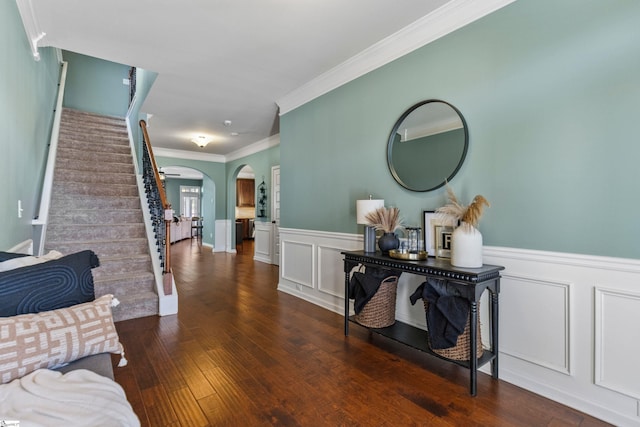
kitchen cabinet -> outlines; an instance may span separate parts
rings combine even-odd
[[[241,207],[255,207],[255,179],[246,179],[242,178],[236,180],[236,206]]]

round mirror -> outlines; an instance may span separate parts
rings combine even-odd
[[[416,104],[403,113],[394,126],[389,137],[387,151],[387,160],[389,169],[395,180],[404,187],[412,191],[423,192],[434,190],[444,185],[446,181],[451,180],[459,170],[466,156],[468,145],[468,132],[465,120],[460,112],[453,106],[443,101],[437,100],[427,100]]]

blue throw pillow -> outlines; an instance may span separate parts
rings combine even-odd
[[[0,273],[0,317],[4,317],[53,310],[95,300],[93,276],[91,269],[99,266],[99,260],[96,254],[90,250],[85,250],[43,263],[15,269]]]

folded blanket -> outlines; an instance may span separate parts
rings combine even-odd
[[[382,281],[391,276],[400,276],[401,272],[393,270],[370,268],[367,268],[365,273],[359,272],[354,272],[349,284],[349,298],[354,300],[354,310],[356,314],[359,314],[366,304],[375,294],[379,288]]]
[[[431,279],[431,278],[421,284],[410,297],[411,304],[415,304],[417,300],[422,299],[429,302],[429,308],[426,312],[426,319],[431,349],[444,349],[454,347],[457,343],[457,339],[464,331],[469,313],[469,304],[467,300],[457,295],[456,290],[448,285],[446,279]]]
[[[139,421],[119,384],[107,378],[88,370],[80,369],[64,374],[53,370],[40,369],[6,384],[0,385],[0,419],[19,420],[21,427],[41,427],[60,426],[70,427],[103,426],[117,426],[121,427],[140,426]]]

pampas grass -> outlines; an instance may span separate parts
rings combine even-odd
[[[385,233],[393,233],[397,230],[403,228],[401,219],[399,213],[399,209],[394,207],[390,208],[381,207],[367,214],[365,218],[369,223],[372,226],[377,230],[382,231]]]
[[[462,205],[447,182],[446,189],[449,203],[444,206],[437,209],[435,212],[455,223],[451,225],[455,226],[457,222],[461,222],[461,226],[469,228],[476,228],[482,215],[485,206],[490,207],[489,202],[481,195],[477,195],[468,206]]]

